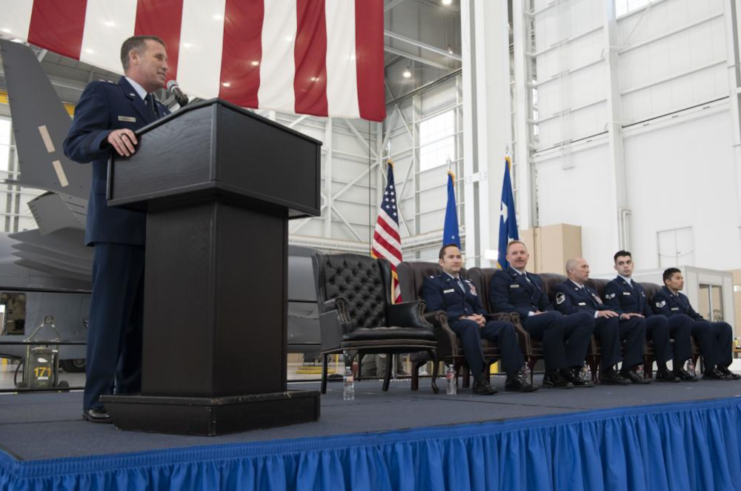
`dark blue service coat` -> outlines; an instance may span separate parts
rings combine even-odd
[[[64,143],[65,154],[72,160],[81,163],[93,163],[93,177],[90,198],[88,204],[85,240],[86,245],[91,245],[97,242],[144,246],[145,242],[146,214],[142,212],[107,206],[106,195],[108,161],[113,149],[105,140],[113,130],[127,128],[135,131],[170,113],[167,107],[156,101],[155,112],[147,106],[124,76],[117,83],[104,81],[90,82],[78,102],[70,131]]]
[[[470,281],[461,279],[461,284],[445,272],[425,279],[423,286],[423,295],[429,311],[444,310],[448,317],[450,327],[460,339],[465,358],[475,377],[480,376],[485,369],[486,363],[483,356],[481,338],[496,342],[501,352],[504,371],[511,375],[517,372],[525,363],[524,357],[520,349],[514,325],[509,322],[488,320],[484,327],[479,327],[475,321],[460,318],[475,314],[486,315],[475,288]]]

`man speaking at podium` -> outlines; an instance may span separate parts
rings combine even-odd
[[[134,36],[124,42],[121,49],[121,59],[125,75],[117,82],[92,81],[84,91],[76,108],[73,122],[64,144],[65,155],[76,162],[93,164],[93,176],[88,208],[85,239],[86,246],[95,246],[92,281],[93,288],[89,318],[86,378],[83,406],[83,420],[99,423],[110,423],[110,417],[99,401],[100,396],[114,393],[121,394],[140,392],[146,219],[146,213],[106,206],[107,162],[113,153],[127,157],[135,153],[138,142],[134,132],[168,114],[167,108],[155,100],[153,92],[164,87],[168,70],[166,47],[160,38],[153,36]]]

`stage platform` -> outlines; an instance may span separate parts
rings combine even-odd
[[[501,393],[491,397],[474,396],[465,388],[456,396],[434,395],[424,379],[419,392],[411,392],[408,381],[393,382],[388,393],[382,393],[380,381],[356,382],[356,401],[343,401],[341,383],[330,383],[328,393],[322,397],[321,420],[315,423],[210,438],[122,432],[109,425],[97,425],[81,421],[81,393],[6,395],[0,397],[0,489],[502,489],[572,490],[627,489],[741,489],[741,382],[719,381],[563,390],[541,389],[533,394]],[[318,384],[290,384],[295,389],[316,389]],[[501,389],[504,381],[498,377],[493,384]]]

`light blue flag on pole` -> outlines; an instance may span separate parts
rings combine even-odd
[[[461,245],[459,230],[454,184],[455,176],[452,171],[448,171],[448,182],[447,186],[448,196],[443,235],[443,245],[455,244],[460,249]]]
[[[511,161],[508,155],[505,159],[506,166],[504,175],[500,211],[499,238],[498,256],[497,267],[501,269],[505,269],[509,266],[506,257],[506,248],[510,240],[519,240],[519,233],[516,219],[515,204],[512,187],[511,174]]]

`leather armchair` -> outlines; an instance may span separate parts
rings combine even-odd
[[[391,304],[391,267],[387,260],[352,254],[339,254],[333,255],[315,254],[313,258],[322,342],[322,393],[326,393],[328,356],[345,352],[351,361],[357,354],[385,354],[390,355],[403,353],[426,352],[437,362],[436,339],[432,326],[421,316],[423,306],[417,301]],[[387,392],[393,363],[388,363],[384,381],[383,390]],[[434,393],[439,392],[436,383],[437,368],[434,369],[431,385]],[[418,383],[413,374],[413,390],[417,389]]]
[[[465,360],[460,341],[449,326],[446,313],[442,311],[427,312],[425,308],[424,318],[433,325],[436,338],[438,342],[438,357],[444,360],[446,365],[453,364],[457,374],[461,373],[463,377],[463,388],[468,387],[470,383],[469,368]],[[442,270],[439,264],[428,262],[402,262],[397,267],[402,295],[404,299],[416,299],[424,303],[422,288],[425,277],[441,274]],[[487,366],[495,362],[502,356],[498,346],[489,340],[482,339],[482,347]],[[488,316],[493,319],[513,321],[517,327],[519,323],[517,314],[496,314]],[[424,364],[426,360],[419,360],[412,369],[416,372]],[[462,278],[472,280],[469,273],[464,268],[460,273]],[[490,378],[489,370],[486,370],[486,378]]]
[[[592,381],[596,382],[599,378],[599,366],[601,359],[601,343],[592,335],[587,354],[586,361],[590,369]],[[555,287],[560,284],[566,281],[567,277],[561,274],[547,273],[541,273],[540,275],[543,281],[544,290],[551,304],[555,307],[556,303],[555,294]],[[588,286],[592,287],[595,286],[591,284]],[[602,294],[597,290],[600,295]]]
[[[644,372],[647,378],[652,376],[653,363],[655,360],[655,355],[653,347],[653,342],[648,340],[644,354],[645,365],[644,363]],[[661,286],[657,284],[648,282],[641,282],[641,284],[644,288],[646,293],[646,298],[649,306],[653,305],[653,297],[661,288]],[[691,337],[691,351],[694,364],[697,366],[697,362],[700,357],[699,347],[697,346],[693,337]],[[674,339],[672,338],[670,343],[674,344]]]
[[[515,313],[495,313],[490,303],[490,288],[491,280],[497,270],[494,268],[472,268],[469,272],[469,278],[476,288],[479,293],[480,300],[485,310],[492,316],[499,316],[498,318],[502,320],[508,320],[514,325],[517,332],[520,347],[530,369],[532,383],[532,371],[537,359],[543,359],[543,351],[542,342],[531,338],[529,334],[522,326],[519,314]]]

